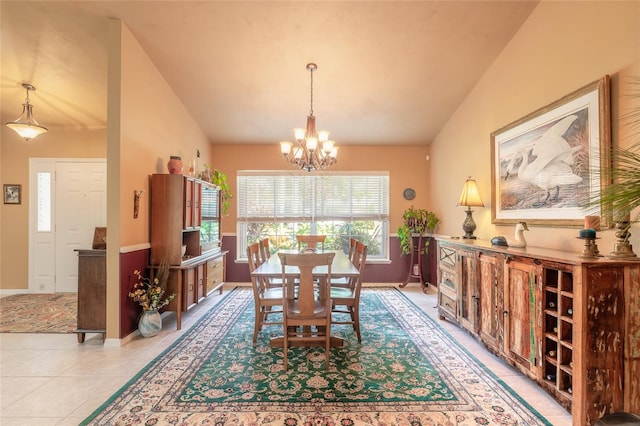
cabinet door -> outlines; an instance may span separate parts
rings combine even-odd
[[[197,275],[196,268],[189,269],[183,270],[185,291],[184,294],[185,295],[184,300],[184,310],[187,310],[191,307],[196,303],[196,283]]]
[[[189,229],[194,227],[194,184],[195,182],[193,178],[184,177],[184,192],[183,199],[184,197],[183,212],[183,225],[184,229]]]
[[[193,212],[192,210],[193,218],[193,227],[198,228],[201,226],[202,216],[202,208],[201,204],[202,198],[202,184],[198,181],[194,181],[193,194],[193,201],[192,199],[193,207]]]
[[[440,319],[448,318],[452,321],[457,322],[457,316],[458,312],[457,305],[457,289],[456,266],[456,250],[450,247],[443,245],[439,242],[438,247],[438,311],[440,315]]]
[[[204,263],[199,265],[195,268],[196,270],[197,295],[196,295],[198,302],[202,300],[206,295],[206,282],[207,278],[206,271],[206,266]]]
[[[538,280],[538,267],[530,263],[516,260],[511,260],[506,262],[505,271],[505,296],[504,324],[505,332],[504,351],[508,358],[524,373],[535,379],[535,368],[536,346],[537,342],[535,322],[536,314],[536,284]]]
[[[479,295],[477,275],[477,253],[472,251],[458,250],[458,269],[457,273],[459,282],[459,321],[460,325],[475,334],[478,334]]]
[[[631,402],[630,386],[625,386],[622,379],[624,375],[625,314],[624,266],[607,266],[593,267],[583,266],[582,271],[582,285],[574,288],[575,294],[582,303],[574,304],[573,320],[575,324],[574,341],[576,359],[575,367],[581,374],[574,374],[574,394],[573,403],[578,406],[573,410],[574,420],[587,425],[593,424],[604,414],[627,410],[625,399]]]
[[[502,318],[503,306],[503,289],[502,270],[503,256],[489,255],[485,253],[480,253],[478,259],[480,302],[479,333],[482,341],[496,351],[500,352],[502,348],[503,340]]]

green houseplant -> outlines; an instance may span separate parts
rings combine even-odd
[[[614,147],[611,151],[611,167],[594,171],[606,182],[612,182],[589,201],[589,208],[599,207],[604,215],[609,217],[615,222],[621,219],[629,218],[632,213],[640,204],[640,77],[634,77],[630,83],[631,88],[629,95],[630,104],[628,112],[621,116],[620,123],[627,129],[626,136],[629,141],[628,148]],[[639,218],[637,214],[635,217],[631,218],[631,222],[637,222]]]
[[[225,214],[230,206],[230,200],[233,196],[230,191],[228,182],[226,174],[217,169],[210,169],[209,164],[204,164],[203,166],[205,170],[202,172],[201,176],[203,180],[207,180],[211,182],[219,188],[221,196],[221,213]]]
[[[440,221],[436,214],[426,209],[416,209],[413,205],[404,211],[403,216],[403,224],[397,229],[397,235],[400,241],[401,254],[410,254],[413,242],[412,239],[412,235],[417,234],[422,234],[426,232],[433,232]],[[425,238],[425,246],[421,248],[421,253],[427,253],[429,240]]]
[[[620,117],[621,133],[622,137],[628,140],[628,148],[614,147],[611,151],[611,166],[598,170],[594,170],[594,174],[600,173],[601,181],[610,183],[602,189],[601,193],[594,196],[589,200],[588,207],[592,209],[599,208],[602,215],[612,221],[612,225],[615,229],[616,241],[610,256],[624,258],[636,258],[629,241],[631,235],[630,230],[633,224],[637,224],[640,218],[640,210],[632,216],[633,212],[640,206],[640,77],[633,77],[630,82],[629,101],[628,111]]]

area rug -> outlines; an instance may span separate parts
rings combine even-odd
[[[283,371],[283,351],[269,346],[270,339],[281,334],[281,326],[271,326],[261,332],[257,344],[252,344],[253,324],[253,297],[250,290],[236,289],[231,292],[176,342],[142,370],[126,385],[81,424],[86,425],[296,425],[322,426],[327,425],[546,425],[550,424],[462,347],[434,321],[396,289],[363,289],[361,304],[362,344],[358,343],[351,326],[333,326],[333,334],[345,337],[345,346],[332,349],[330,370],[325,370],[324,348],[292,348],[289,352],[289,371]]]
[[[77,326],[77,293],[56,293],[54,294],[22,294],[7,296],[0,298],[0,332],[5,333],[73,333]]]

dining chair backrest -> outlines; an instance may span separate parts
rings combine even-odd
[[[358,270],[360,274],[356,277],[352,277],[350,281],[351,287],[353,289],[359,291],[362,281],[368,253],[368,246],[360,241],[356,241],[354,247],[353,253],[351,257],[351,261]]]
[[[353,257],[355,252],[356,244],[358,241],[356,238],[352,237],[351,236],[349,243],[349,248],[348,257],[352,262],[353,264]]]
[[[317,281],[313,278],[313,268],[320,266],[327,266],[327,275],[323,279],[321,285],[328,285],[331,279],[331,265],[336,253],[278,253],[282,267],[282,274],[283,286],[285,292],[291,288],[286,283],[286,266],[293,266],[299,269],[299,280],[295,296],[297,299],[297,306],[296,310],[300,316],[308,316],[313,314],[316,303],[322,295],[328,300],[328,288],[322,289],[318,292],[315,291],[314,285]],[[295,295],[289,294],[284,294],[284,298],[293,299]]]
[[[269,238],[267,237],[262,239],[259,242],[260,250],[260,254],[262,261],[263,262],[269,261],[268,260],[271,255],[270,250],[270,245]]]
[[[247,246],[247,256],[250,274],[256,269],[263,263],[260,251],[260,244],[257,242]],[[260,278],[251,276],[251,279],[254,290],[259,294],[263,293],[264,289],[263,280]]]
[[[324,251],[325,245],[326,235],[296,235],[296,239],[298,243],[298,250],[305,248],[310,248],[314,250],[318,250],[318,245],[320,245],[321,250]]]

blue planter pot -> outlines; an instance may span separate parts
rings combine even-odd
[[[138,329],[140,333],[143,337],[151,337],[157,335],[161,331],[162,327],[162,319],[160,313],[157,311],[143,311],[138,322]]]

